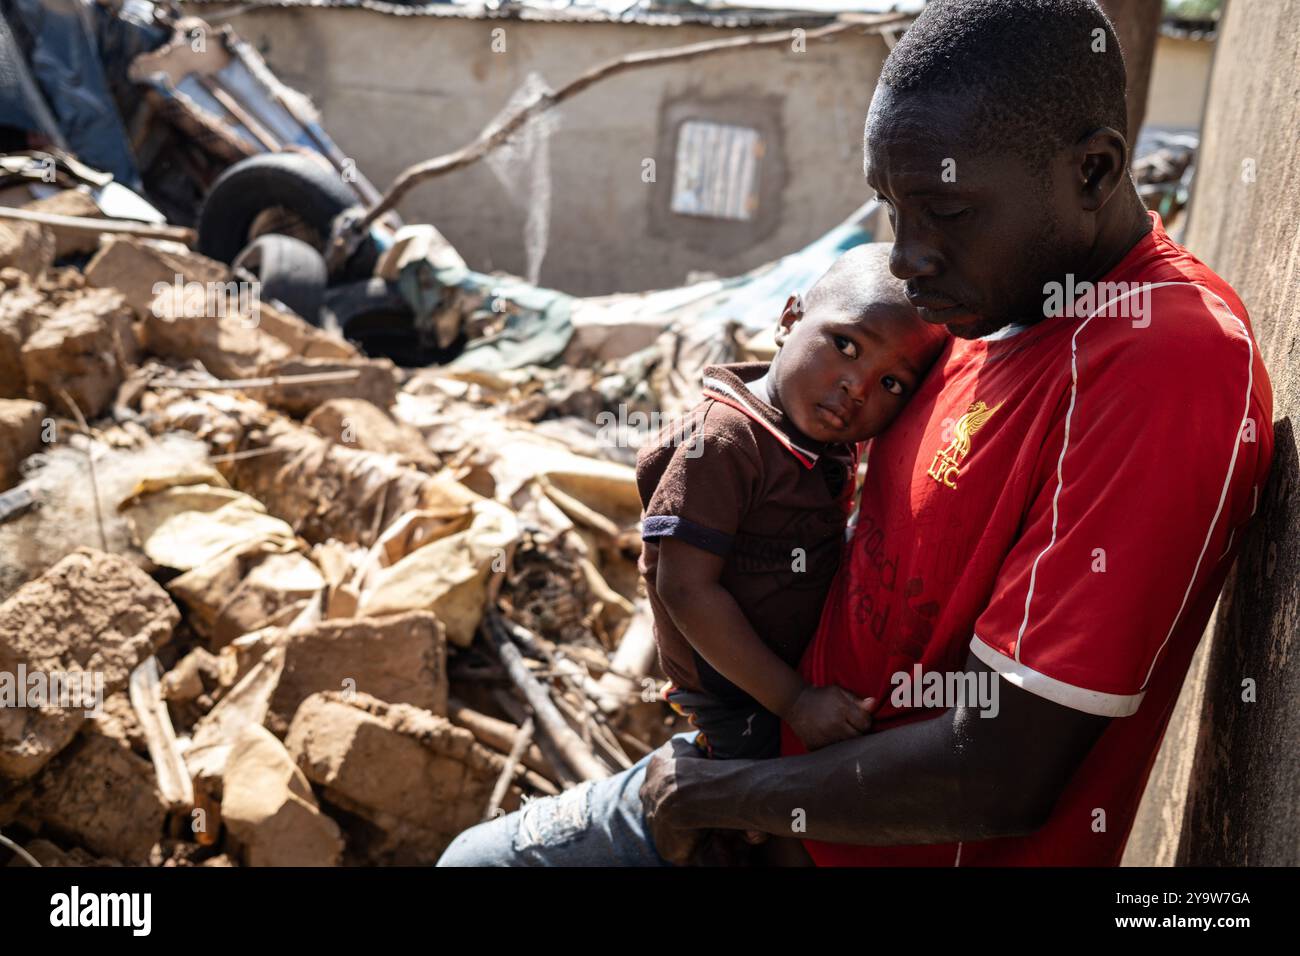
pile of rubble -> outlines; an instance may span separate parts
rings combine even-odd
[[[604,405],[593,370],[531,373],[400,369],[266,301],[245,301],[227,266],[169,242],[82,232],[70,238],[35,223],[0,222],[0,832],[17,848],[0,851],[14,865],[272,865],[428,864],[465,828],[535,797],[624,769],[674,732],[674,718],[653,693],[653,645],[637,582],[639,505],[629,449],[574,423]],[[85,268],[56,266],[78,242]]]

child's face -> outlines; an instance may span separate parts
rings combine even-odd
[[[944,329],[924,324],[912,309],[888,301],[870,306],[862,313],[847,315],[828,303],[800,315],[797,297],[790,297],[775,338],[779,348],[770,372],[770,381],[779,406],[801,432],[820,442],[858,442],[882,432],[899,413],[935,360],[948,336]]]

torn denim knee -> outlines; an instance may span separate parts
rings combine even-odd
[[[590,797],[592,781],[587,781],[557,796],[528,801],[521,810],[514,848],[517,853],[535,847],[553,847],[568,843],[587,830],[590,824]]]

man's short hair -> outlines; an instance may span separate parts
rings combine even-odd
[[[981,153],[998,146],[1019,145],[1031,161],[1041,161],[1099,127],[1108,126],[1127,136],[1126,76],[1121,50],[1112,25],[1094,0],[931,0],[891,52],[883,66],[880,82],[899,92],[911,91],[956,94],[977,99],[972,144]]]

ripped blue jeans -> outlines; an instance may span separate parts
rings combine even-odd
[[[650,754],[627,770],[603,780],[585,782],[557,796],[530,800],[518,811],[474,826],[459,834],[435,864],[440,867],[571,866],[670,866],[656,851],[647,828],[640,796]],[[676,736],[689,740],[697,733],[693,730]]]

